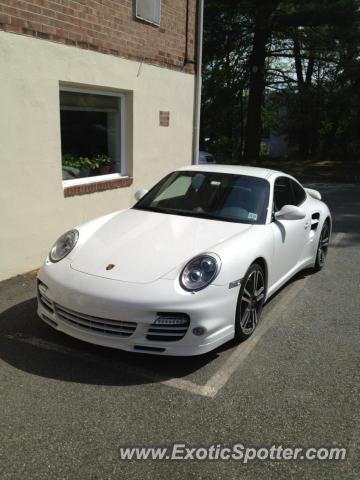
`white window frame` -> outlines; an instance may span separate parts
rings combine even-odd
[[[118,103],[120,114],[120,171],[118,172],[102,175],[98,175],[90,177],[85,177],[73,179],[62,180],[62,184],[64,188],[67,187],[113,180],[121,178],[129,178],[126,174],[126,150],[125,146],[126,136],[126,100],[124,94],[116,91],[98,89],[90,88],[92,89],[60,85],[59,91],[100,95],[118,97],[119,105]],[[59,103],[59,111],[61,110],[61,106]],[[78,110],[87,110],[86,108],[80,109]],[[69,110],[73,110],[73,108],[69,108]],[[91,109],[93,112],[95,109]]]
[[[161,20],[162,6],[162,2],[163,1],[159,0],[159,21],[158,23],[147,18],[145,18],[138,14],[138,0],[135,0],[135,14],[136,18],[152,25],[154,25],[158,27],[160,27]]]

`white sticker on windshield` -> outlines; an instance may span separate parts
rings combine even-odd
[[[256,213],[249,212],[248,215],[248,219],[256,221],[258,216]]]

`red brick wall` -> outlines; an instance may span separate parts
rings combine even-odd
[[[0,0],[0,29],[11,32],[35,37],[136,60],[142,60],[149,63],[194,73],[195,48],[196,42],[196,0],[189,0],[188,57],[189,62],[185,63],[186,40],[185,42],[187,0],[162,0],[161,13],[161,24],[159,28],[134,19],[134,8],[132,0],[35,0],[31,1],[19,0]]]

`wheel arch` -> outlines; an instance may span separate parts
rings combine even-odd
[[[331,216],[329,213],[325,213],[324,217],[325,217],[321,225],[321,228],[317,229],[319,230],[319,239],[321,234],[322,229],[326,222],[329,226],[330,231],[329,233],[329,237],[330,235],[331,237],[333,224]]]
[[[329,224],[330,230],[330,234],[332,230],[332,219],[330,215],[326,215],[324,222],[324,223],[328,222]]]

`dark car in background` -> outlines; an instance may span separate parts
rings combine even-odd
[[[198,163],[201,164],[215,164],[216,162],[214,155],[210,153],[203,151],[199,151],[199,158]]]

